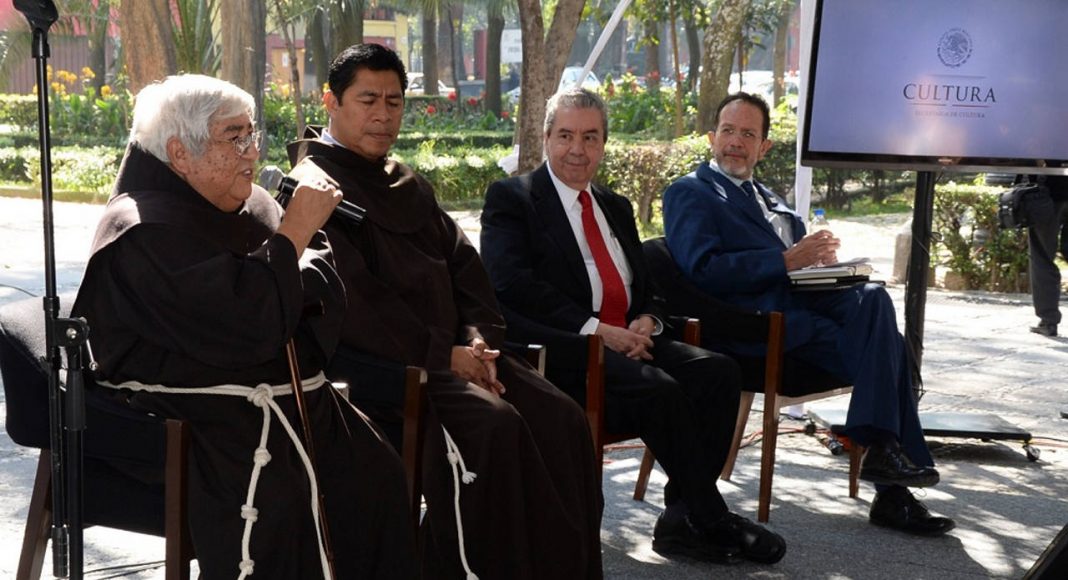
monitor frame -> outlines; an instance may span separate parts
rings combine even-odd
[[[811,127],[817,70],[819,65],[820,37],[822,32],[824,0],[816,0],[812,33],[812,43],[805,87],[806,98],[804,119],[799,119],[803,132],[800,160],[800,164],[806,167],[907,170],[940,172],[945,171],[968,173],[985,172],[1058,175],[1068,175],[1068,149],[1062,159],[1011,158],[1005,157],[977,157],[922,155],[905,155],[890,153],[858,153],[813,150],[810,143]]]

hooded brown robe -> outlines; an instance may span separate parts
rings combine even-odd
[[[426,578],[463,578],[453,502],[453,482],[439,423],[456,442],[468,470],[478,475],[471,484],[460,486],[460,503],[466,555],[473,572],[483,579],[555,579],[600,578],[601,570],[599,529],[603,501],[588,427],[582,409],[525,363],[506,354],[497,359],[498,377],[508,390],[500,397],[454,375],[450,369],[452,347],[481,336],[493,349],[503,347],[504,324],[490,283],[477,252],[455,222],[437,205],[431,185],[406,166],[389,160],[369,161],[345,148],[318,140],[315,128],[303,140],[289,145],[294,177],[321,170],[340,183],[345,199],[367,209],[366,221],[356,228],[334,216],[325,226],[347,291],[348,305],[339,350],[352,349],[428,370],[430,414],[423,466],[423,491],[428,507],[423,529],[423,571]],[[331,379],[348,381],[358,399],[360,382],[337,356],[326,373]]]
[[[344,304],[344,290],[333,266],[330,249],[321,231],[299,259],[290,240],[274,233],[282,215],[281,207],[259,186],[236,213],[221,212],[156,157],[132,146],[123,161],[112,197],[98,227],[86,272],[73,311],[89,320],[92,352],[99,364],[96,379],[113,383],[131,381],[189,389],[224,384],[288,384],[290,375],[284,345],[293,337],[303,378],[318,374],[336,345]],[[410,578],[416,575],[414,540],[410,528],[403,468],[395,453],[365,418],[335,394],[329,383],[306,394],[319,468],[319,482],[334,547],[336,578]],[[201,394],[165,394],[123,391],[114,394],[134,407],[189,422],[192,434],[189,463],[189,524],[202,579],[237,577],[245,522],[241,517],[263,422],[263,411],[241,397]],[[254,502],[258,515],[251,532],[252,578],[314,578],[323,577],[309,497],[309,479],[294,445],[274,417],[267,445],[271,458],[261,471]],[[292,394],[273,396],[294,428],[300,430]]]

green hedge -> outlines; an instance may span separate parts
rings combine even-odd
[[[1027,274],[1028,268],[1027,238],[1025,230],[1003,229],[998,225],[997,212],[998,195],[1004,188],[950,182],[936,186],[934,201],[934,233],[935,247],[944,251],[935,253],[944,257],[941,263],[961,276],[967,289],[1009,292],[1026,292],[1028,288]]]
[[[0,94],[0,124],[25,129],[37,129],[37,100],[35,95],[9,94]]]

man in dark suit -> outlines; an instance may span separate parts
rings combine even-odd
[[[955,527],[952,519],[933,516],[906,488],[935,485],[939,479],[919,423],[908,356],[889,295],[881,285],[863,284],[833,291],[793,292],[786,272],[822,263],[834,263],[839,242],[828,229],[805,235],[804,223],[780,198],[752,179],[754,167],[772,145],[768,138],[770,119],[768,105],[759,97],[742,92],[727,96],[717,109],[716,129],[709,134],[715,163],[702,163],[696,171],[675,181],[665,192],[663,201],[666,242],[679,268],[698,288],[725,301],[756,310],[784,312],[787,320],[786,351],[854,385],[846,425],[850,439],[868,448],[859,476],[876,484],[877,494],[869,514],[872,523],[919,535],[938,536]],[[761,354],[762,345],[725,345],[727,352]]]
[[[1057,327],[1061,319],[1059,308],[1061,281],[1060,271],[1054,260],[1059,250],[1063,258],[1068,258],[1068,176],[1032,176],[1031,181],[1043,182],[1048,187],[1048,195],[1031,196],[1024,208],[1029,220],[1028,240],[1031,290],[1035,312],[1040,324],[1030,328],[1031,332],[1050,337],[1057,337]]]
[[[664,555],[682,554],[713,562],[735,562],[739,556],[756,562],[775,563],[785,554],[785,542],[776,534],[729,511],[716,486],[732,436],[739,395],[739,371],[732,359],[662,337],[663,322],[646,269],[630,203],[624,198],[590,183],[604,154],[608,118],[602,99],[584,89],[572,89],[556,95],[548,102],[543,143],[549,161],[530,174],[493,183],[488,190],[482,216],[481,253],[507,321],[508,336],[515,341],[547,344],[550,361],[547,378],[582,402],[585,370],[579,361],[567,361],[581,335],[598,334],[605,339],[606,419],[610,431],[637,432],[655,454],[671,480],[665,489],[666,508],[654,528],[653,549]]]

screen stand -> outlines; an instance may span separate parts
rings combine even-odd
[[[932,230],[935,175],[928,171],[918,171],[912,225],[912,236],[905,296],[905,343],[910,356],[911,369],[917,397],[921,397],[924,391],[921,374],[925,309],[930,262],[930,244]],[[984,440],[1021,440],[1028,459],[1036,462],[1041,452],[1031,445],[1032,434],[995,415],[989,414],[946,412],[925,412],[921,410],[919,416],[924,435],[948,438],[976,438]],[[829,402],[825,405],[815,404],[809,407],[810,419],[827,427],[836,434],[844,430],[846,408]]]
[[[908,275],[905,291],[905,335],[906,347],[911,356],[912,373],[918,396],[922,396],[923,386],[921,370],[922,364],[925,308],[931,260],[930,243],[932,235],[933,205],[935,185],[935,173],[928,171],[918,171],[917,175],[912,226],[911,249],[907,271]],[[929,436],[973,438],[996,440],[1021,440],[1028,458],[1033,461],[1038,459],[1039,451],[1030,444],[1031,434],[995,415],[947,412],[925,412],[921,410],[919,414],[924,433]]]

